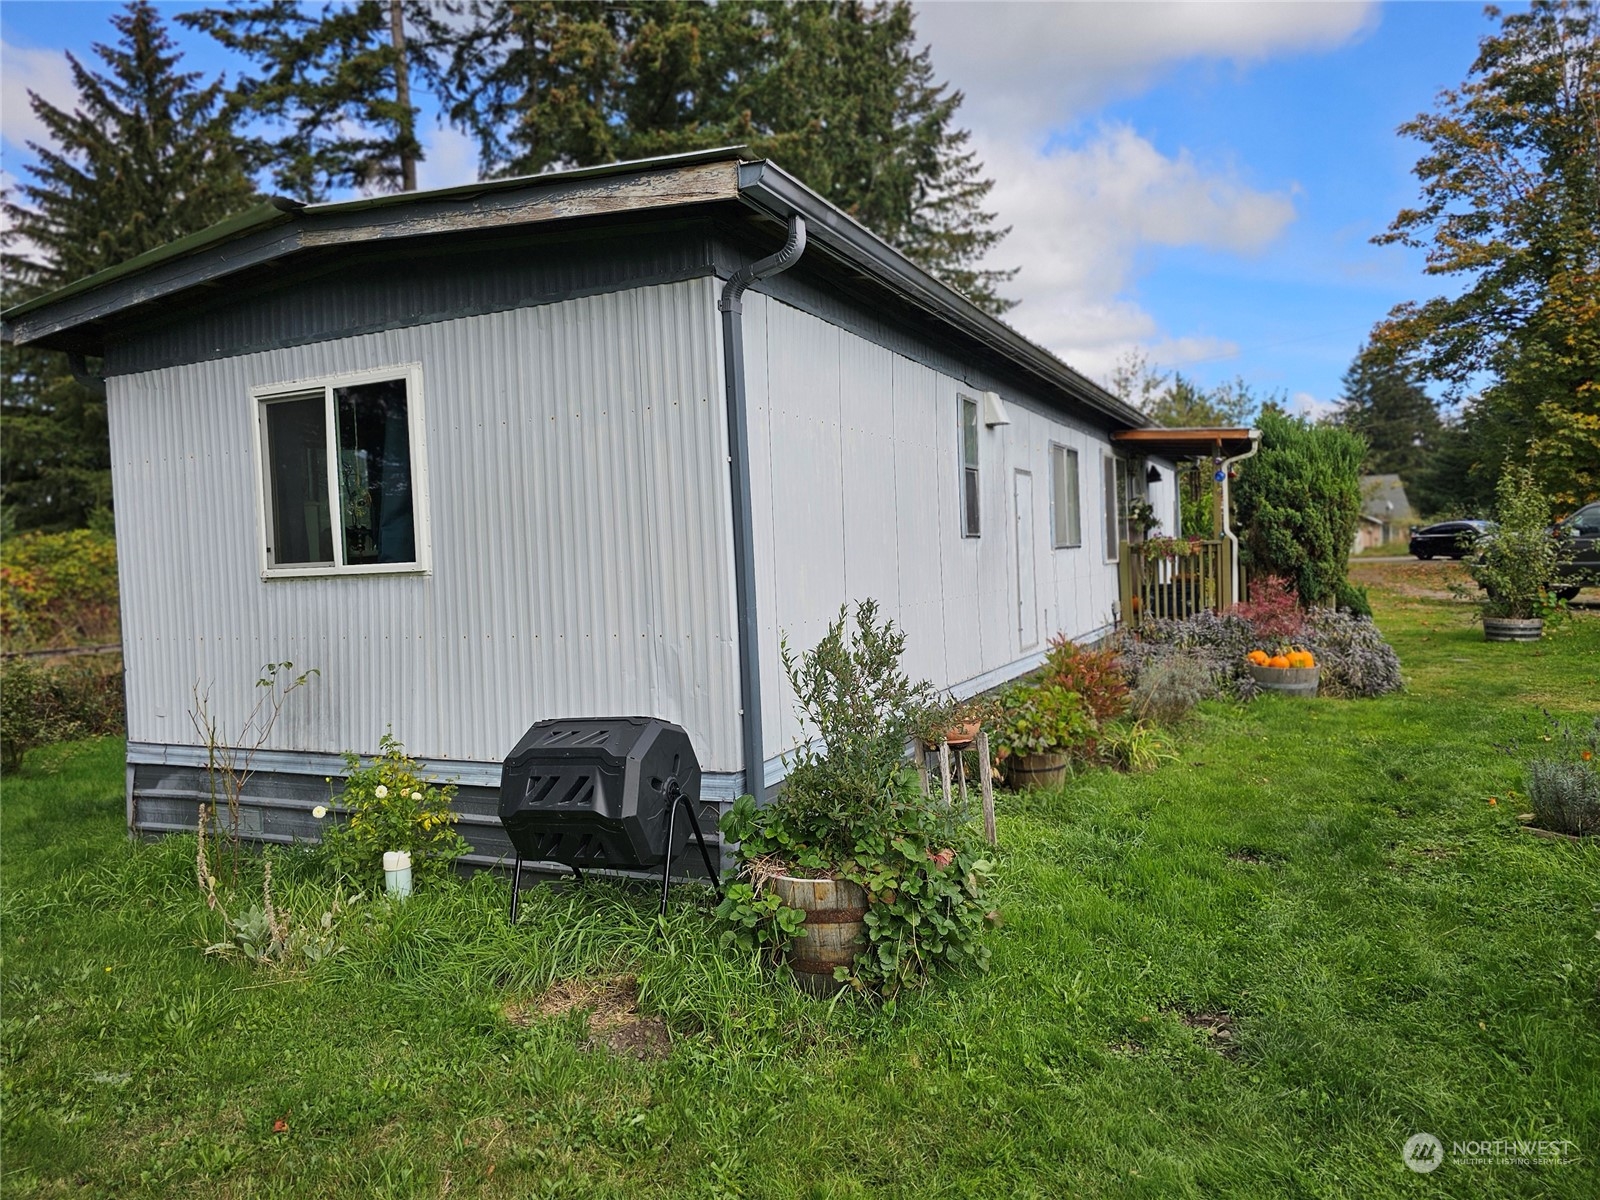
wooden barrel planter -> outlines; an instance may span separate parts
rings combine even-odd
[[[1252,678],[1262,690],[1293,697],[1316,697],[1318,690],[1320,675],[1320,666],[1279,668],[1259,666],[1253,663],[1247,663],[1247,668]]]
[[[1065,780],[1070,758],[1064,754],[1033,754],[1015,757],[1007,763],[1006,772],[1008,781],[1019,790],[1060,786]]]
[[[788,962],[801,989],[816,997],[832,996],[844,986],[834,979],[835,967],[849,967],[866,943],[864,918],[867,902],[866,892],[856,883],[828,878],[802,878],[780,875],[769,880],[769,885],[785,905],[806,913],[804,926],[788,948]]]
[[[1540,640],[1542,636],[1543,619],[1539,618],[1525,619],[1483,617],[1485,640],[1492,642],[1535,642]]]

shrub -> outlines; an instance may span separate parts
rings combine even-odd
[[[410,852],[414,879],[421,884],[444,875],[454,861],[469,849],[466,842],[453,827],[458,818],[449,806],[456,789],[453,785],[438,785],[422,780],[420,765],[405,754],[403,745],[387,732],[380,740],[380,755],[364,766],[358,754],[346,753],[347,772],[341,800],[346,819],[323,836],[323,852],[336,874],[363,888],[377,888],[383,883],[382,856],[387,851],[405,850]]]
[[[1249,581],[1249,600],[1234,606],[1233,612],[1248,622],[1256,641],[1273,646],[1299,641],[1306,617],[1293,581],[1280,576],[1268,575]]]
[[[1003,760],[1011,756],[1062,753],[1081,758],[1092,757],[1095,751],[1097,726],[1082,695],[1052,683],[1014,685],[1001,695],[999,706],[999,717],[993,741],[997,757]]]
[[[43,647],[115,641],[118,635],[118,601],[115,539],[109,534],[84,528],[63,533],[30,532],[6,538],[0,551],[0,633],[9,647]]]
[[[820,733],[821,750],[802,749],[780,795],[763,809],[742,796],[720,823],[725,839],[738,842],[744,880],[731,885],[716,913],[728,924],[723,943],[777,951],[799,931],[802,917],[765,892],[763,878],[785,871],[821,872],[862,885],[867,894],[866,947],[847,974],[857,987],[890,991],[922,981],[936,966],[986,966],[989,954],[980,937],[988,914],[985,895],[993,865],[967,810],[924,792],[918,775],[905,760],[905,746],[914,738],[926,738],[947,726],[950,711],[927,683],[913,683],[900,669],[905,637],[889,620],[879,622],[875,603],[857,604],[853,633],[843,608],[816,647],[797,658],[784,643],[782,659],[804,726]]]
[[[1142,720],[1149,720],[1164,724],[1173,724],[1187,717],[1199,701],[1217,693],[1217,684],[1199,660],[1187,653],[1180,651],[1153,658],[1140,673],[1134,692],[1134,710]]]
[[[1145,715],[1139,706],[1146,701],[1140,687],[1147,671],[1156,663],[1178,658],[1191,659],[1203,680],[1201,699],[1230,695],[1246,700],[1255,694],[1255,685],[1244,667],[1245,655],[1254,647],[1255,637],[1249,622],[1235,613],[1220,614],[1207,610],[1182,619],[1159,619],[1143,621],[1137,634],[1124,633],[1118,652],[1133,689],[1135,714]]]
[[[1496,491],[1496,526],[1477,540],[1478,556],[1467,563],[1467,571],[1484,590],[1481,611],[1487,617],[1524,619],[1543,616],[1552,605],[1546,589],[1555,572],[1560,554],[1559,542],[1550,534],[1550,505],[1527,467],[1508,466],[1498,481]]]
[[[1527,765],[1528,794],[1537,824],[1544,829],[1575,835],[1600,834],[1600,718],[1596,718],[1592,726],[1582,735],[1563,722],[1553,722],[1554,732],[1550,745],[1557,755],[1532,759]]]
[[[1258,417],[1262,438],[1257,456],[1241,463],[1234,493],[1245,561],[1256,571],[1291,578],[1304,605],[1329,606],[1339,603],[1361,508],[1360,467],[1365,448],[1362,440],[1338,426],[1320,426],[1267,407]]]
[[[1183,619],[1145,621],[1136,636],[1125,633],[1120,650],[1121,659],[1133,685],[1135,714],[1146,715],[1145,704],[1161,704],[1155,697],[1158,687],[1193,689],[1180,668],[1163,667],[1163,672],[1147,681],[1146,676],[1154,666],[1182,658],[1190,659],[1207,680],[1200,698],[1233,697],[1250,700],[1258,691],[1245,666],[1246,656],[1254,646],[1254,629],[1237,611],[1221,615],[1205,611]],[[1306,614],[1298,642],[1313,654],[1322,669],[1321,686],[1330,696],[1372,697],[1401,689],[1399,661],[1371,619],[1329,609],[1312,609]]]
[[[1402,685],[1399,659],[1370,618],[1328,609],[1316,609],[1309,614],[1301,636],[1306,648],[1311,650],[1321,668],[1320,687],[1323,694],[1349,698],[1370,698],[1401,690]]]
[[[1128,688],[1118,663],[1116,651],[1108,647],[1093,649],[1082,648],[1063,635],[1051,639],[1045,664],[1040,676],[1042,682],[1061,687],[1082,697],[1089,713],[1097,723],[1117,719],[1127,711],[1129,701]]]
[[[71,659],[55,665],[43,665],[36,659],[18,657],[0,666],[0,768],[8,772],[18,770],[28,749],[60,741],[123,732],[125,725],[121,658],[96,656]]]

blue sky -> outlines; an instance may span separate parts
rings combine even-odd
[[[961,117],[996,183],[992,204],[1013,233],[994,255],[995,266],[1023,266],[1010,292],[1022,301],[1007,319],[1081,369],[1101,379],[1131,349],[1210,384],[1240,376],[1261,392],[1282,391],[1304,412],[1322,412],[1338,395],[1340,378],[1374,322],[1400,301],[1427,298],[1451,285],[1423,275],[1421,253],[1369,243],[1418,192],[1410,172],[1418,147],[1395,134],[1399,123],[1432,106],[1439,89],[1460,84],[1490,23],[1477,3],[971,3],[919,2],[918,21],[938,74],[967,94]],[[4,53],[0,83],[0,167],[14,179],[31,159],[23,141],[39,135],[26,108],[28,87],[63,105],[72,98],[62,50],[90,58],[92,42],[109,39],[113,3],[7,0],[0,8]],[[471,180],[476,156],[462,136],[430,124],[424,187]],[[232,65],[207,39],[174,29],[191,68],[215,73]]]

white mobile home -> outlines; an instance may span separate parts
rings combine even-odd
[[[780,633],[804,648],[844,602],[871,596],[908,632],[908,670],[966,694],[1036,666],[1052,633],[1094,639],[1116,620],[1119,546],[1129,495],[1144,494],[1150,462],[1126,457],[1112,435],[1146,424],[1138,413],[948,289],[772,164],[729,150],[306,208],[284,200],[6,313],[9,337],[100,361],[111,426],[127,681],[129,827],[145,833],[192,826],[206,756],[188,716],[198,684],[227,732],[243,724],[261,664],[288,660],[321,676],[288,704],[250,790],[249,829],[268,840],[308,835],[343,750],[373,751],[386,728],[462,790],[463,830],[486,862],[506,847],[491,808],[503,757],[533,721],[556,716],[650,714],[685,726],[703,764],[708,803],[775,780],[798,737],[777,657]],[[1171,510],[1170,469],[1160,474],[1158,511]]]

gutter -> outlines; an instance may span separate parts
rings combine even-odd
[[[1236,605],[1247,598],[1241,595],[1242,571],[1238,538],[1231,528],[1231,506],[1230,469],[1236,464],[1254,456],[1259,449],[1261,435],[1259,430],[1250,429],[1251,447],[1248,452],[1224,459],[1218,469],[1222,474],[1222,535],[1232,544],[1232,585],[1233,601]]]
[[[799,214],[789,215],[787,240],[779,252],[739,269],[725,284],[719,302],[722,325],[729,450],[729,469],[734,547],[734,567],[740,671],[742,739],[746,791],[760,803],[765,800],[765,770],[759,653],[759,633],[753,538],[749,437],[742,322],[742,296],[751,283],[780,273],[797,262],[806,249],[807,225]]]

